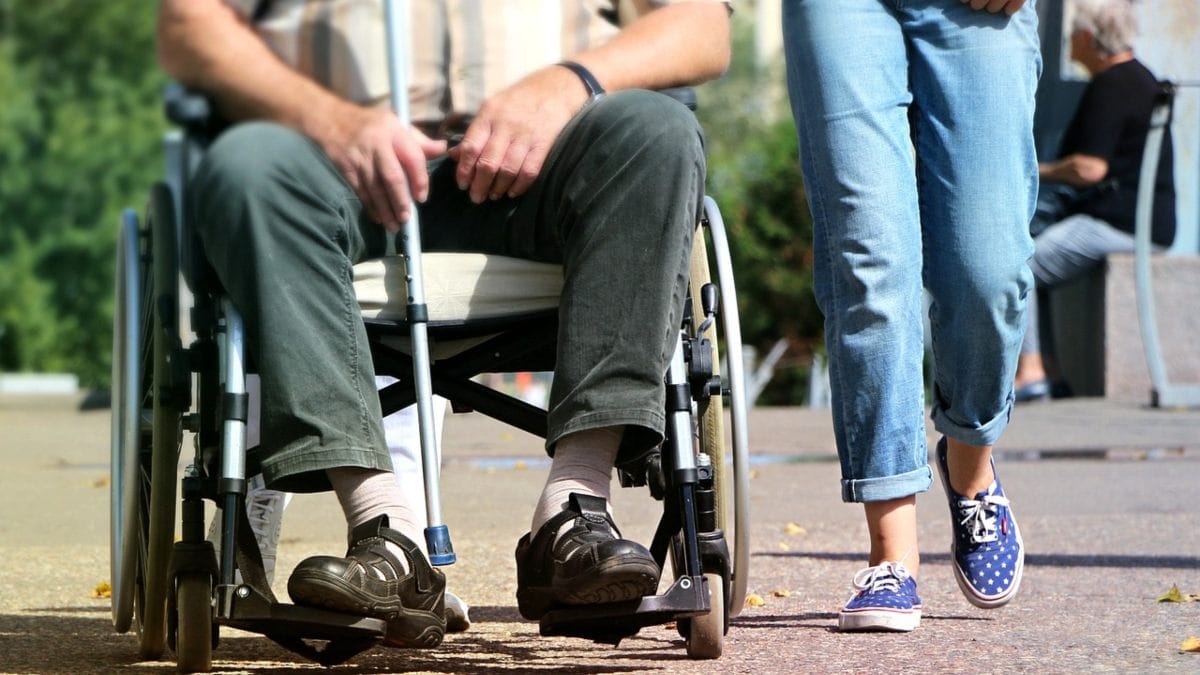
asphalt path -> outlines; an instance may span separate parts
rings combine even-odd
[[[1200,672],[1200,654],[1179,651],[1184,639],[1200,635],[1200,603],[1157,603],[1173,585],[1184,593],[1200,594],[1200,413],[1150,410],[1093,400],[1017,409],[999,466],[1028,547],[1027,568],[1020,595],[1008,607],[993,611],[976,610],[962,598],[952,578],[948,553],[950,532],[948,512],[938,485],[920,498],[922,625],[910,635],[835,633],[837,608],[851,595],[850,578],[864,564],[866,535],[860,508],[840,503],[828,412],[793,409],[756,410],[751,417],[753,454],[750,591],[764,600],[734,618],[721,660],[690,662],[674,628],[650,627],[615,648],[578,639],[544,637],[515,611],[513,547],[525,528],[546,468],[537,440],[471,414],[452,416],[447,425],[443,479],[446,517],[460,562],[445,569],[452,589],[472,605],[473,626],[432,651],[374,649],[333,671],[350,673],[867,672]],[[91,596],[108,577],[108,412],[79,412],[77,398],[0,397],[0,651],[0,673],[160,673],[174,670],[170,661],[137,662],[135,636],[113,632],[108,600]],[[332,494],[297,496],[285,518],[279,566],[285,572],[309,554],[342,552],[345,529]],[[213,672],[232,673],[294,673],[321,669],[257,635],[224,629]],[[661,509],[640,490],[618,490],[613,505],[628,536],[647,541]],[[275,589],[284,596],[283,574]]]

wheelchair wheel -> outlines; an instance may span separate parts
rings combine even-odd
[[[139,262],[140,226],[135,212],[127,209],[123,214],[117,243],[112,366],[112,399],[110,491],[110,575],[112,590],[112,618],[115,631],[125,634],[132,626],[138,537],[138,452],[141,421],[142,363],[140,346],[145,343],[141,321],[143,274]]]
[[[710,612],[702,617],[693,617],[688,623],[688,633],[685,637],[688,657],[695,660],[719,658],[723,652],[724,635],[727,629],[727,608],[725,604],[725,582],[721,574],[708,573],[704,575],[710,590]]]
[[[698,322],[704,320],[696,299],[701,298],[701,288],[714,281],[720,294],[716,315],[719,321],[696,324],[698,336],[706,337],[712,347],[713,375],[720,376],[721,351],[725,353],[728,373],[722,379],[722,389],[730,395],[732,430],[732,445],[726,436],[724,395],[713,395],[697,404],[696,417],[697,447],[712,462],[716,509],[716,524],[734,547],[729,568],[714,568],[706,562],[703,570],[709,589],[709,614],[678,621],[679,632],[688,646],[688,656],[692,658],[720,658],[731,615],[736,617],[745,597],[745,581],[749,566],[749,472],[746,461],[744,383],[742,372],[742,345],[736,295],[724,227],[715,203],[706,197],[703,232],[697,235],[692,251],[690,291],[693,300],[692,309]],[[708,261],[712,252],[718,277],[714,278]],[[732,459],[733,475],[726,469],[727,459]],[[673,548],[674,561],[683,553]]]
[[[710,611],[704,615],[681,620],[678,627],[687,644],[687,654],[694,659],[715,659],[721,656],[729,619],[744,600],[748,561],[747,490],[748,474],[746,463],[747,446],[744,440],[744,390],[742,378],[740,332],[727,244],[715,203],[706,198],[706,229],[713,242],[712,251],[719,276],[715,281],[721,294],[717,312],[720,323],[696,324],[696,330],[712,344],[712,374],[720,376],[720,350],[724,349],[729,372],[721,387],[730,392],[733,426],[732,462],[737,485],[730,484],[730,475],[726,468],[727,448],[723,395],[713,395],[696,405],[696,428],[698,448],[711,462],[716,502],[717,526],[726,533],[727,541],[730,530],[729,509],[734,509],[732,523],[734,552],[729,569],[712,569],[706,564],[704,571],[710,594]],[[703,234],[698,234],[694,244],[691,266],[691,298],[701,298],[701,288],[714,281],[711,272],[708,246]],[[697,321],[703,321],[698,307],[694,305],[693,312]],[[675,560],[681,560],[682,552],[675,546]],[[742,580],[740,591],[737,585],[738,578]]]
[[[733,516],[731,588],[726,604],[729,617],[737,617],[744,604],[749,573],[750,544],[749,473],[749,451],[746,391],[739,313],[729,245],[721,215],[715,201],[706,196],[704,200],[704,222],[712,244],[711,252],[717,271],[717,282],[720,295],[720,339],[712,342],[723,349],[728,372],[722,378],[724,387],[728,389],[731,428],[730,439],[732,478],[727,473],[724,449],[727,441],[723,430],[724,412],[721,407],[711,405],[720,398],[712,397],[708,410],[701,411],[701,448],[712,460],[718,499],[719,526],[728,534],[730,529],[727,515],[732,511]],[[714,346],[714,363],[721,363]]]
[[[121,373],[114,381],[120,390],[114,431],[112,532],[114,593],[113,604],[114,625],[118,631],[129,630],[130,604],[139,636],[139,657],[155,660],[162,655],[166,641],[167,586],[174,530],[177,470],[182,428],[181,416],[186,405],[187,390],[178,383],[178,360],[182,352],[177,325],[179,268],[174,209],[169,188],[160,183],[152,190],[146,227],[139,231],[135,218],[127,214],[121,235],[124,244],[118,256],[122,276],[118,315],[122,335],[114,342],[121,350]],[[126,280],[136,274],[137,282]]]
[[[175,614],[177,622],[174,645],[178,671],[182,673],[210,672],[213,643],[212,579],[207,573],[180,573],[176,579]]]

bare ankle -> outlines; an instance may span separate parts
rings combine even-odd
[[[972,497],[987,490],[995,480],[992,464],[992,446],[973,446],[957,440],[947,438],[946,460],[951,488],[958,494],[965,497]]]

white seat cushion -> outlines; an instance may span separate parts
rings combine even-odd
[[[422,254],[425,293],[430,323],[460,323],[472,320],[518,316],[557,308],[563,283],[561,266],[496,255],[473,253],[439,253]],[[402,320],[406,317],[407,287],[403,257],[390,256],[357,264],[353,269],[355,291],[364,319]]]

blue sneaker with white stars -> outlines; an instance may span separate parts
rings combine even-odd
[[[947,441],[942,437],[937,446],[937,463],[951,511],[953,535],[952,553],[956,581],[970,603],[984,609],[998,608],[1009,602],[1017,593],[1023,574],[1024,549],[1018,526],[1011,510],[1010,503],[997,476],[987,490],[970,498],[955,493],[950,484],[947,460]],[[995,477],[994,460],[991,466]]]
[[[839,613],[839,631],[882,631],[905,632],[912,631],[919,625],[921,614],[921,602],[917,594],[916,582],[901,562],[884,562],[876,566],[864,568],[855,575],[853,582],[856,593]]]

